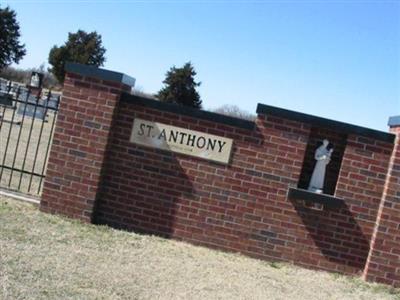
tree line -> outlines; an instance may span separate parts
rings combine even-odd
[[[33,69],[23,70],[10,67],[12,63],[18,63],[26,54],[25,45],[20,42],[20,27],[17,21],[15,12],[8,7],[4,8],[0,8],[0,76],[13,81],[28,82],[31,71],[38,71],[44,74],[44,86],[52,88],[63,83],[65,76],[65,66],[66,62],[74,62],[99,67],[104,66],[106,49],[102,44],[102,36],[95,31],[89,33],[83,30],[79,30],[74,33],[68,33],[68,37],[65,43],[60,46],[54,45],[49,52],[48,61],[50,67],[46,71],[43,64],[39,69]],[[197,89],[202,83],[195,80],[196,72],[194,67],[191,62],[187,62],[181,67],[172,66],[167,72],[163,83],[164,85],[154,97],[160,101],[202,109],[202,101],[199,93]],[[242,118],[251,119],[254,117],[234,106],[225,105],[216,110],[217,112]]]

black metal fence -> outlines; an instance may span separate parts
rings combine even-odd
[[[39,94],[25,87],[16,85],[0,79],[0,187],[4,187],[26,193],[40,195],[46,168],[47,161],[52,139],[56,117],[60,100],[60,95],[53,94],[51,91],[43,94]]]

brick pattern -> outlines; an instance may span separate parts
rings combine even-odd
[[[106,169],[106,175],[96,215],[96,222],[120,228],[171,237],[210,247],[239,252],[259,258],[289,261],[309,267],[353,274],[362,272],[369,249],[368,241],[363,232],[371,233],[378,203],[369,212],[373,214],[367,216],[370,220],[366,226],[362,217],[358,218],[353,215],[363,211],[363,200],[347,199],[347,208],[324,211],[314,211],[291,203],[286,196],[289,187],[297,187],[310,131],[309,125],[270,116],[260,115],[257,120],[257,129],[253,132],[125,103],[121,103]],[[231,163],[227,166],[191,157],[135,145],[129,142],[132,124],[135,117],[206,132],[231,138],[235,140]],[[372,161],[388,158],[388,153],[381,155],[380,148],[374,152]],[[342,185],[346,174],[342,173]]]
[[[47,169],[47,175],[44,185],[40,207],[42,211],[62,214],[88,222],[91,221],[95,201],[101,177],[103,162],[105,155],[109,134],[115,110],[121,91],[129,89],[129,87],[120,84],[88,78],[84,78],[78,75],[67,72],[50,154]]]
[[[345,199],[355,219],[362,229],[362,233],[369,242],[371,238],[384,187],[393,145],[389,143],[385,143],[371,139],[358,136],[349,135],[346,148],[343,158],[338,180],[335,194],[337,197]]]
[[[107,163],[104,187],[98,207],[96,221],[121,228],[172,237],[189,241],[193,243],[240,252],[259,257],[282,257],[282,248],[287,248],[286,243],[287,232],[286,223],[272,220],[275,216],[284,220],[287,213],[294,213],[293,207],[286,200],[287,189],[289,185],[296,186],[299,175],[309,129],[301,124],[278,119],[267,123],[265,117],[258,120],[258,129],[253,132],[223,125],[185,117],[138,106],[121,103],[121,108],[117,120],[112,149]],[[227,166],[205,160],[144,147],[128,142],[134,117],[193,129],[235,139],[231,163]]]
[[[367,260],[366,278],[398,285],[399,237],[398,231],[399,193],[398,155],[391,165],[391,180],[384,189],[392,148],[391,144],[351,135],[344,142],[344,135],[333,133],[332,129],[312,129],[308,124],[263,114],[258,116],[255,130],[248,130],[159,110],[127,102],[119,102],[119,96],[128,86],[67,74],[60,110],[49,160],[41,205],[43,211],[62,214],[88,222],[92,221],[124,229],[170,237],[209,247],[238,252],[257,258],[292,262],[306,267],[352,274],[362,274]],[[141,146],[129,142],[133,121],[136,117],[235,139],[230,165],[226,165],[176,153]],[[344,199],[345,206],[321,211],[313,210],[287,198],[288,189],[299,185],[302,169],[312,170],[307,165],[315,143],[324,134],[334,142],[341,164],[333,158],[334,178],[338,177],[334,196]],[[370,252],[371,237],[374,247]],[[380,208],[383,193],[385,201]],[[380,225],[376,227],[377,214]]]
[[[364,273],[364,277],[368,280],[389,284],[400,288],[400,208],[400,127],[392,128],[392,132],[397,134],[397,138],[391,161],[383,196],[377,219],[376,226],[372,240],[370,255]]]

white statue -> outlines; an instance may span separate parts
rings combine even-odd
[[[318,193],[323,193],[323,189],[326,169],[326,165],[329,164],[333,150],[332,147],[329,151],[327,148],[330,142],[326,139],[324,139],[323,144],[319,147],[317,149],[314,157],[317,162],[313,171],[308,190]]]

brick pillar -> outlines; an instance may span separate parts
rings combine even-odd
[[[93,215],[94,208],[102,178],[102,173],[115,112],[118,105],[120,96],[123,91],[130,91],[134,83],[134,79],[123,74],[88,66],[68,62],[66,66],[66,75],[64,83],[62,98],[59,110],[50,153],[40,206],[42,211],[64,215],[87,222],[91,222]]]
[[[389,284],[400,288],[400,116],[390,118],[389,123],[390,131],[396,135],[396,139],[390,163],[385,185],[384,191],[377,218],[376,225],[372,239],[370,252],[363,275],[366,280],[379,282]]]

